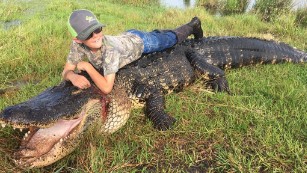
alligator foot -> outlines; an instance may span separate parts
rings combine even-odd
[[[212,88],[215,92],[228,92],[226,93],[231,94],[228,83],[225,77],[221,77],[216,79],[215,79],[208,82],[207,85]]]
[[[158,129],[159,130],[164,131],[169,129],[173,126],[176,121],[177,120],[173,117],[168,115],[169,114],[163,113],[162,114],[156,115],[150,115],[149,119],[153,122],[154,128]]]
[[[162,130],[162,131],[170,129],[176,121],[176,119],[172,117],[165,112],[165,103],[164,96],[161,89],[154,86],[148,86],[136,82],[134,86],[134,90],[133,94],[139,98],[143,98],[144,101],[145,99],[145,114],[148,119],[153,123],[155,129]]]

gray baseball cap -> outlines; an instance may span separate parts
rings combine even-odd
[[[83,9],[79,9],[81,10],[76,10],[72,12],[68,20],[68,29],[72,35],[74,37],[75,37],[80,40],[86,40],[92,32],[101,27],[105,27],[105,25],[99,22],[96,17],[91,11]]]

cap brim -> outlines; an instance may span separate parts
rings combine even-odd
[[[95,31],[97,29],[101,27],[105,27],[105,25],[100,23],[97,23],[93,25],[86,29],[84,29],[86,30],[78,34],[76,38],[80,40],[86,40],[89,36],[89,35]]]

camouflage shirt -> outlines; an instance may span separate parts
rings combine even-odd
[[[86,59],[87,58],[95,67],[99,69],[103,68],[104,72],[104,75],[114,74],[121,68],[126,65],[140,58],[143,52],[144,46],[142,39],[136,35],[126,32],[118,36],[109,36],[105,35],[103,39],[102,47],[98,51],[94,53],[84,44],[79,44],[74,41],[72,42],[69,53],[67,58],[67,62],[71,64],[77,65],[77,63]]]

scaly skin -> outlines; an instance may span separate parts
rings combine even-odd
[[[236,68],[248,65],[287,62],[299,63],[307,61],[307,54],[282,43],[251,38],[227,37],[211,37],[198,40],[188,40],[183,43],[163,52],[148,55],[120,70],[117,74],[114,88],[111,94],[107,97],[100,94],[94,84],[90,89],[84,90],[79,90],[73,87],[69,82],[65,82],[55,87],[48,89],[37,97],[33,98],[26,102],[6,108],[0,115],[0,123],[9,125],[19,128],[25,128],[34,127],[36,130],[23,140],[21,146],[20,150],[16,152],[16,165],[23,167],[42,167],[53,163],[67,155],[77,147],[84,131],[93,123],[102,122],[101,131],[107,133],[113,133],[123,126],[129,118],[130,110],[134,107],[130,102],[141,102],[145,107],[145,114],[147,118],[153,122],[154,127],[161,130],[170,129],[176,120],[166,113],[164,107],[164,95],[168,93],[181,91],[185,87],[192,84],[197,78],[201,78],[213,88],[217,91],[224,91],[230,93],[223,69],[228,68]],[[80,121],[74,128],[62,133],[57,134],[58,138],[53,141],[54,144],[49,151],[42,153],[42,149],[35,148],[36,139],[43,141],[46,139],[51,140],[47,134],[52,133],[54,127],[61,126],[64,118],[73,125],[78,117]],[[46,135],[40,136],[41,132]],[[60,138],[65,139],[62,143]],[[65,128],[69,129],[66,125]]]
[[[257,64],[280,63],[285,62],[302,63],[307,61],[307,54],[291,47],[283,43],[252,38],[226,37],[212,37],[196,40],[189,40],[167,51],[149,55],[129,65],[118,72],[116,85],[121,86],[128,92],[128,95],[132,95],[145,102],[145,114],[153,123],[155,128],[162,130],[169,129],[176,120],[169,116],[164,109],[164,94],[175,91],[176,92],[180,91],[185,87],[193,83],[196,78],[201,78],[215,90],[220,92],[224,91],[230,93],[227,81],[223,69],[230,68],[236,68],[249,65]]]

